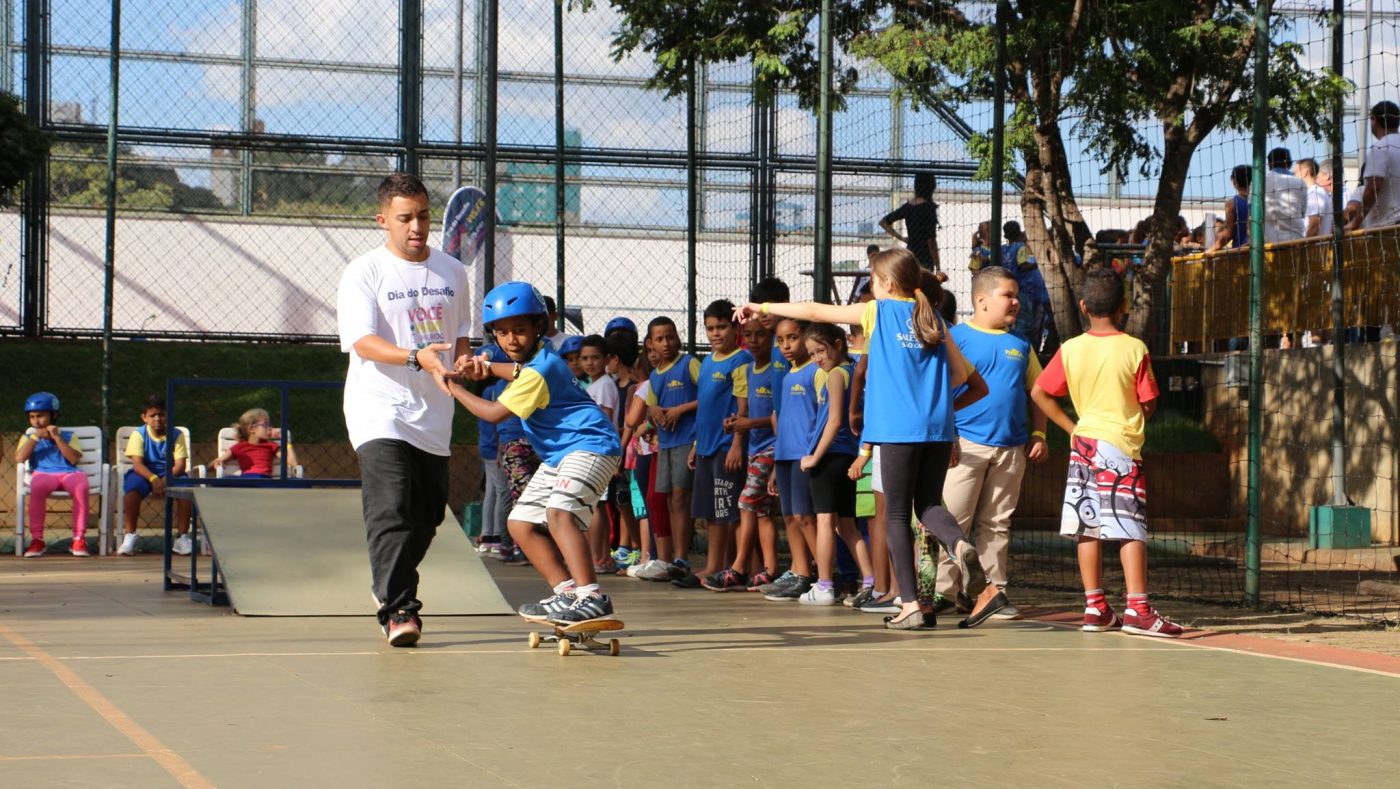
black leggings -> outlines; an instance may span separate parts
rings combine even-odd
[[[916,557],[911,526],[911,512],[917,512],[920,524],[945,546],[950,556],[954,556],[957,543],[965,538],[955,519],[941,506],[942,492],[952,448],[951,441],[913,444],[881,444],[879,448],[882,484],[886,505],[886,527],[889,550],[901,598],[905,603],[917,600]]]

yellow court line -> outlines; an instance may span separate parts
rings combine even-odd
[[[111,725],[130,740],[148,756],[154,760],[183,786],[189,789],[214,789],[214,784],[200,774],[193,766],[132,719],[99,691],[62,662],[1,622],[0,634],[49,670],[66,686]]]

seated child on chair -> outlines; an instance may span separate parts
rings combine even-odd
[[[554,591],[543,601],[522,606],[519,613],[529,620],[566,624],[614,618],[611,600],[600,591],[586,534],[599,499],[615,473],[622,455],[617,430],[544,337],[548,310],[540,293],[526,282],[506,282],[487,293],[483,310],[484,322],[513,362],[493,364],[485,354],[461,362],[459,369],[475,381],[492,375],[509,382],[493,403],[451,382],[451,395],[476,417],[497,423],[515,415],[542,461],[509,516],[508,528],[516,542]]]
[[[281,439],[281,430],[271,426],[269,413],[265,409],[255,408],[245,412],[233,426],[238,440],[209,464],[215,468],[220,468],[230,459],[236,460],[240,470],[240,476],[245,479],[264,479],[280,475],[280,464],[276,461],[282,446],[273,439]],[[287,442],[287,464],[289,468],[298,465],[294,448]]]
[[[132,434],[123,453],[130,459],[132,468],[126,472],[123,482],[123,524],[124,536],[117,552],[122,555],[134,555],[136,551],[138,519],[142,500],[151,495],[162,497],[166,494],[166,477],[188,476],[189,452],[188,442],[184,434],[178,434],[173,448],[172,466],[166,468],[167,432],[166,401],[157,395],[151,395],[144,401],[141,416],[143,425]],[[191,514],[190,501],[181,499],[176,501],[174,527],[178,536],[171,549],[177,554],[188,555],[192,550],[192,542],[188,534]]]
[[[70,551],[74,556],[89,557],[85,542],[89,500],[88,476],[75,465],[82,459],[82,452],[72,444],[72,432],[60,430],[58,424],[60,403],[56,396],[48,392],[37,392],[26,399],[25,403],[30,429],[20,439],[15,455],[16,463],[31,462],[31,476],[28,512],[29,527],[32,538],[24,553],[25,558],[41,557],[46,551],[44,537],[48,498],[57,491],[65,491],[72,498],[74,518],[73,536]]]

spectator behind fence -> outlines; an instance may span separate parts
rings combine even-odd
[[[1317,161],[1311,158],[1304,158],[1295,162],[1293,173],[1303,180],[1307,188],[1305,237],[1331,236],[1333,223],[1330,190],[1324,187]]]
[[[1370,148],[1366,160],[1364,181],[1365,189],[1362,198],[1363,226],[1369,228],[1400,224],[1400,190],[1393,184],[1400,175],[1400,115],[1400,108],[1392,101],[1383,101],[1376,104],[1370,111],[1370,129],[1376,139]]]
[[[1364,172],[1361,180],[1349,193],[1343,210],[1344,230],[1351,231],[1360,229],[1364,218],[1363,205],[1363,199],[1365,188]]]
[[[221,468],[230,458],[237,461],[241,479],[263,479],[281,475],[276,461],[282,447],[275,439],[282,439],[281,429],[272,428],[268,411],[255,407],[243,413],[237,422],[232,425],[238,440],[218,455],[210,465],[215,468]],[[298,465],[295,452],[290,441],[286,441],[288,467]]]
[[[936,187],[936,179],[932,173],[917,173],[914,179],[914,196],[906,203],[880,220],[880,227],[891,236],[904,243],[915,256],[921,266],[927,270],[936,272],[940,270],[940,260],[936,234],[938,227],[938,206],[933,200],[933,193]],[[905,233],[902,237],[893,227],[893,222],[903,220],[905,224]]]
[[[975,272],[986,266],[991,264],[990,233],[991,224],[988,220],[979,223],[971,239],[971,253],[969,261],[969,270]]]
[[[36,392],[26,399],[25,408],[30,428],[20,439],[15,455],[16,463],[31,462],[30,493],[27,506],[30,531],[32,538],[23,555],[26,559],[42,556],[46,550],[44,538],[48,497],[59,491],[65,492],[72,498],[74,519],[73,536],[70,551],[74,556],[89,557],[85,541],[89,502],[89,488],[87,475],[75,465],[82,459],[82,453],[72,442],[72,431],[59,430],[60,401],[50,392]]]
[[[1268,244],[1302,239],[1305,234],[1305,228],[1308,193],[1307,186],[1302,179],[1291,174],[1292,160],[1288,149],[1280,147],[1270,151],[1267,158],[1268,170],[1265,175],[1265,193],[1264,242]]]
[[[1252,180],[1252,171],[1249,165],[1236,165],[1231,172],[1230,180],[1237,193],[1225,200],[1223,223],[1227,232],[1218,232],[1214,250],[1222,250],[1228,248],[1240,248],[1248,245],[1249,239],[1248,221],[1249,215],[1249,192]]]

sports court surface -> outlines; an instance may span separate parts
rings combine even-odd
[[[1223,635],[1176,643],[1115,634],[1087,634],[1053,623],[1074,615],[1038,610],[1042,618],[959,632],[951,620],[924,634],[886,633],[877,616],[764,602],[756,594],[717,595],[622,579],[606,582],[627,625],[620,657],[527,649],[528,627],[515,616],[433,617],[431,588],[424,588],[426,636],[416,649],[389,649],[370,617],[245,617],[190,602],[184,592],[161,592],[159,557],[86,559],[52,556],[37,560],[0,559],[0,669],[6,679],[0,729],[0,787],[101,786],[105,787],[720,786],[1395,786],[1391,759],[1400,722],[1400,659]],[[507,599],[514,605],[542,592],[532,571],[485,562]]]

